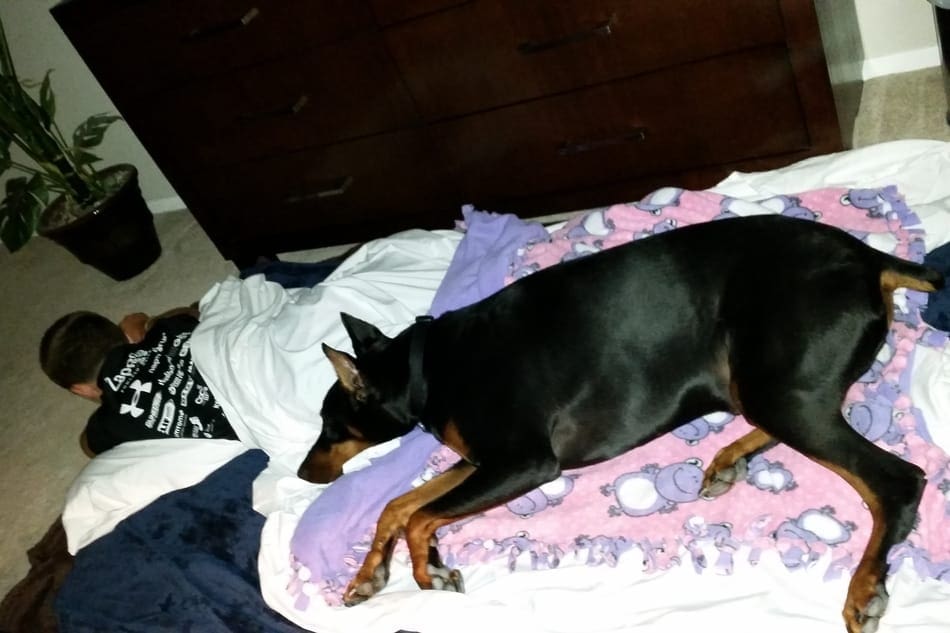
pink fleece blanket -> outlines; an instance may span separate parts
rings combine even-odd
[[[782,445],[751,460],[747,480],[712,502],[698,499],[704,467],[720,449],[752,429],[743,418],[724,414],[702,417],[668,435],[605,463],[564,473],[560,478],[502,507],[443,529],[440,540],[442,555],[450,566],[505,556],[511,567],[554,567],[566,556],[579,556],[590,563],[614,563],[619,555],[632,548],[641,550],[647,570],[662,569],[681,563],[684,551],[697,571],[709,567],[731,574],[734,555],[741,545],[749,545],[753,563],[764,549],[777,549],[789,569],[811,564],[827,551],[832,553],[831,575],[850,570],[858,563],[871,531],[871,515],[857,494],[840,478]],[[687,224],[733,217],[736,205],[749,211],[781,213],[833,224],[897,256],[920,261],[924,253],[921,232],[904,226],[918,223],[893,187],[879,190],[828,189],[769,199],[756,205],[706,192],[661,189],[638,203],[595,210],[571,221],[548,240],[525,248],[512,272],[512,279],[559,262]],[[924,420],[907,395],[915,345],[944,345],[947,336],[921,323],[918,312],[927,296],[909,291],[905,302],[899,301],[891,334],[874,367],[849,390],[843,411],[851,424],[870,439],[923,468],[928,476],[918,524],[907,541],[892,552],[892,558],[912,556],[921,575],[950,580],[950,517],[948,456],[931,443]],[[445,447],[430,459],[429,470],[438,472],[458,458]],[[715,560],[707,560],[707,551],[716,551]]]
[[[851,571],[860,559],[871,530],[871,516],[856,493],[837,476],[781,445],[751,460],[746,480],[715,501],[698,499],[704,468],[719,450],[752,428],[740,417],[716,413],[696,420],[667,435],[605,463],[564,473],[561,477],[505,505],[441,529],[440,552],[450,567],[502,558],[512,570],[555,567],[568,558],[593,565],[614,563],[627,551],[639,553],[648,572],[688,562],[697,570],[731,574],[740,547],[754,564],[763,551],[776,550],[790,569],[812,565],[828,551],[832,557],[827,576]],[[663,188],[639,202],[594,210],[573,219],[548,239],[531,243],[520,250],[511,267],[508,282],[553,264],[655,233],[702,221],[723,220],[740,213],[780,213],[832,224],[885,251],[919,262],[925,253],[917,219],[893,187],[870,190],[825,189],[751,203],[709,193]],[[919,310],[926,300],[925,294],[909,291],[895,302],[895,324],[873,367],[849,390],[843,410],[850,423],[869,439],[925,469],[928,479],[916,527],[908,539],[891,551],[891,559],[910,557],[921,576],[950,580],[950,460],[930,439],[924,419],[909,397],[913,354],[918,345],[944,346],[947,336],[920,322]],[[373,533],[370,529],[353,547],[334,573],[302,581],[333,605],[358,567]],[[417,484],[450,466],[458,457],[448,448],[440,446],[418,470]],[[294,567],[303,566],[319,547],[320,538],[311,535],[294,546]],[[287,589],[303,597],[301,581]]]

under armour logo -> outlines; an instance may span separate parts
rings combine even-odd
[[[202,437],[210,438],[211,434],[204,426],[199,418],[195,416],[190,416],[189,421],[194,428],[193,433],[200,433]]]
[[[129,386],[134,392],[131,403],[127,404],[120,404],[120,414],[130,414],[134,417],[139,417],[146,410],[137,406],[142,393],[152,393],[152,382],[143,383],[136,378]]]

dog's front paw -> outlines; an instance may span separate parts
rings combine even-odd
[[[426,566],[430,577],[431,589],[438,590],[451,591],[459,593],[464,593],[464,584],[462,574],[457,570],[442,566],[435,566],[430,564]]]
[[[707,500],[711,500],[725,493],[737,482],[745,479],[748,471],[747,460],[744,458],[740,458],[731,466],[712,472],[706,471],[704,478],[703,486],[700,492],[700,497]]]
[[[378,565],[370,572],[366,572],[365,567],[361,569],[355,578],[351,581],[343,595],[343,601],[346,606],[353,606],[365,601],[380,591],[388,583],[389,573],[388,566],[384,565]]]
[[[429,540],[424,560],[421,557],[413,561],[413,576],[420,588],[464,593],[464,584],[462,575],[458,570],[452,569],[445,565],[441,559],[438,549],[438,542],[436,537],[432,536]]]

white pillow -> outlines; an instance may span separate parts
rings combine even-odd
[[[68,551],[74,555],[85,546],[113,530],[120,521],[141,509],[165,493],[191,486],[203,480],[207,475],[248,449],[238,441],[182,438],[170,438],[127,442],[96,456],[78,475],[68,491],[62,519],[67,538]]]

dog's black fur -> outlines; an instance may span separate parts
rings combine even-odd
[[[562,470],[607,460],[705,414],[719,410],[743,414],[756,430],[723,450],[705,471],[705,496],[721,495],[741,475],[744,459],[781,441],[837,473],[859,492],[874,516],[874,534],[850,587],[843,615],[850,633],[870,632],[885,607],[886,554],[911,530],[924,483],[923,471],[866,440],[848,425],[840,412],[846,390],[873,363],[890,325],[893,289],[901,286],[932,292],[944,279],[935,271],[876,251],[841,230],[811,222],[771,216],[710,222],[667,232],[532,274],[479,303],[412,326],[390,340],[373,326],[344,314],[356,357],[324,347],[339,377],[324,401],[322,434],[299,471],[305,479],[327,481],[339,476],[341,462],[360,448],[405,434],[418,423],[465,458],[455,469],[390,504],[380,519],[373,547],[345,598],[350,605],[372,596],[386,581],[393,542],[404,528],[419,586],[461,590],[461,576],[443,568],[433,547],[435,528],[495,506],[556,478]]]

